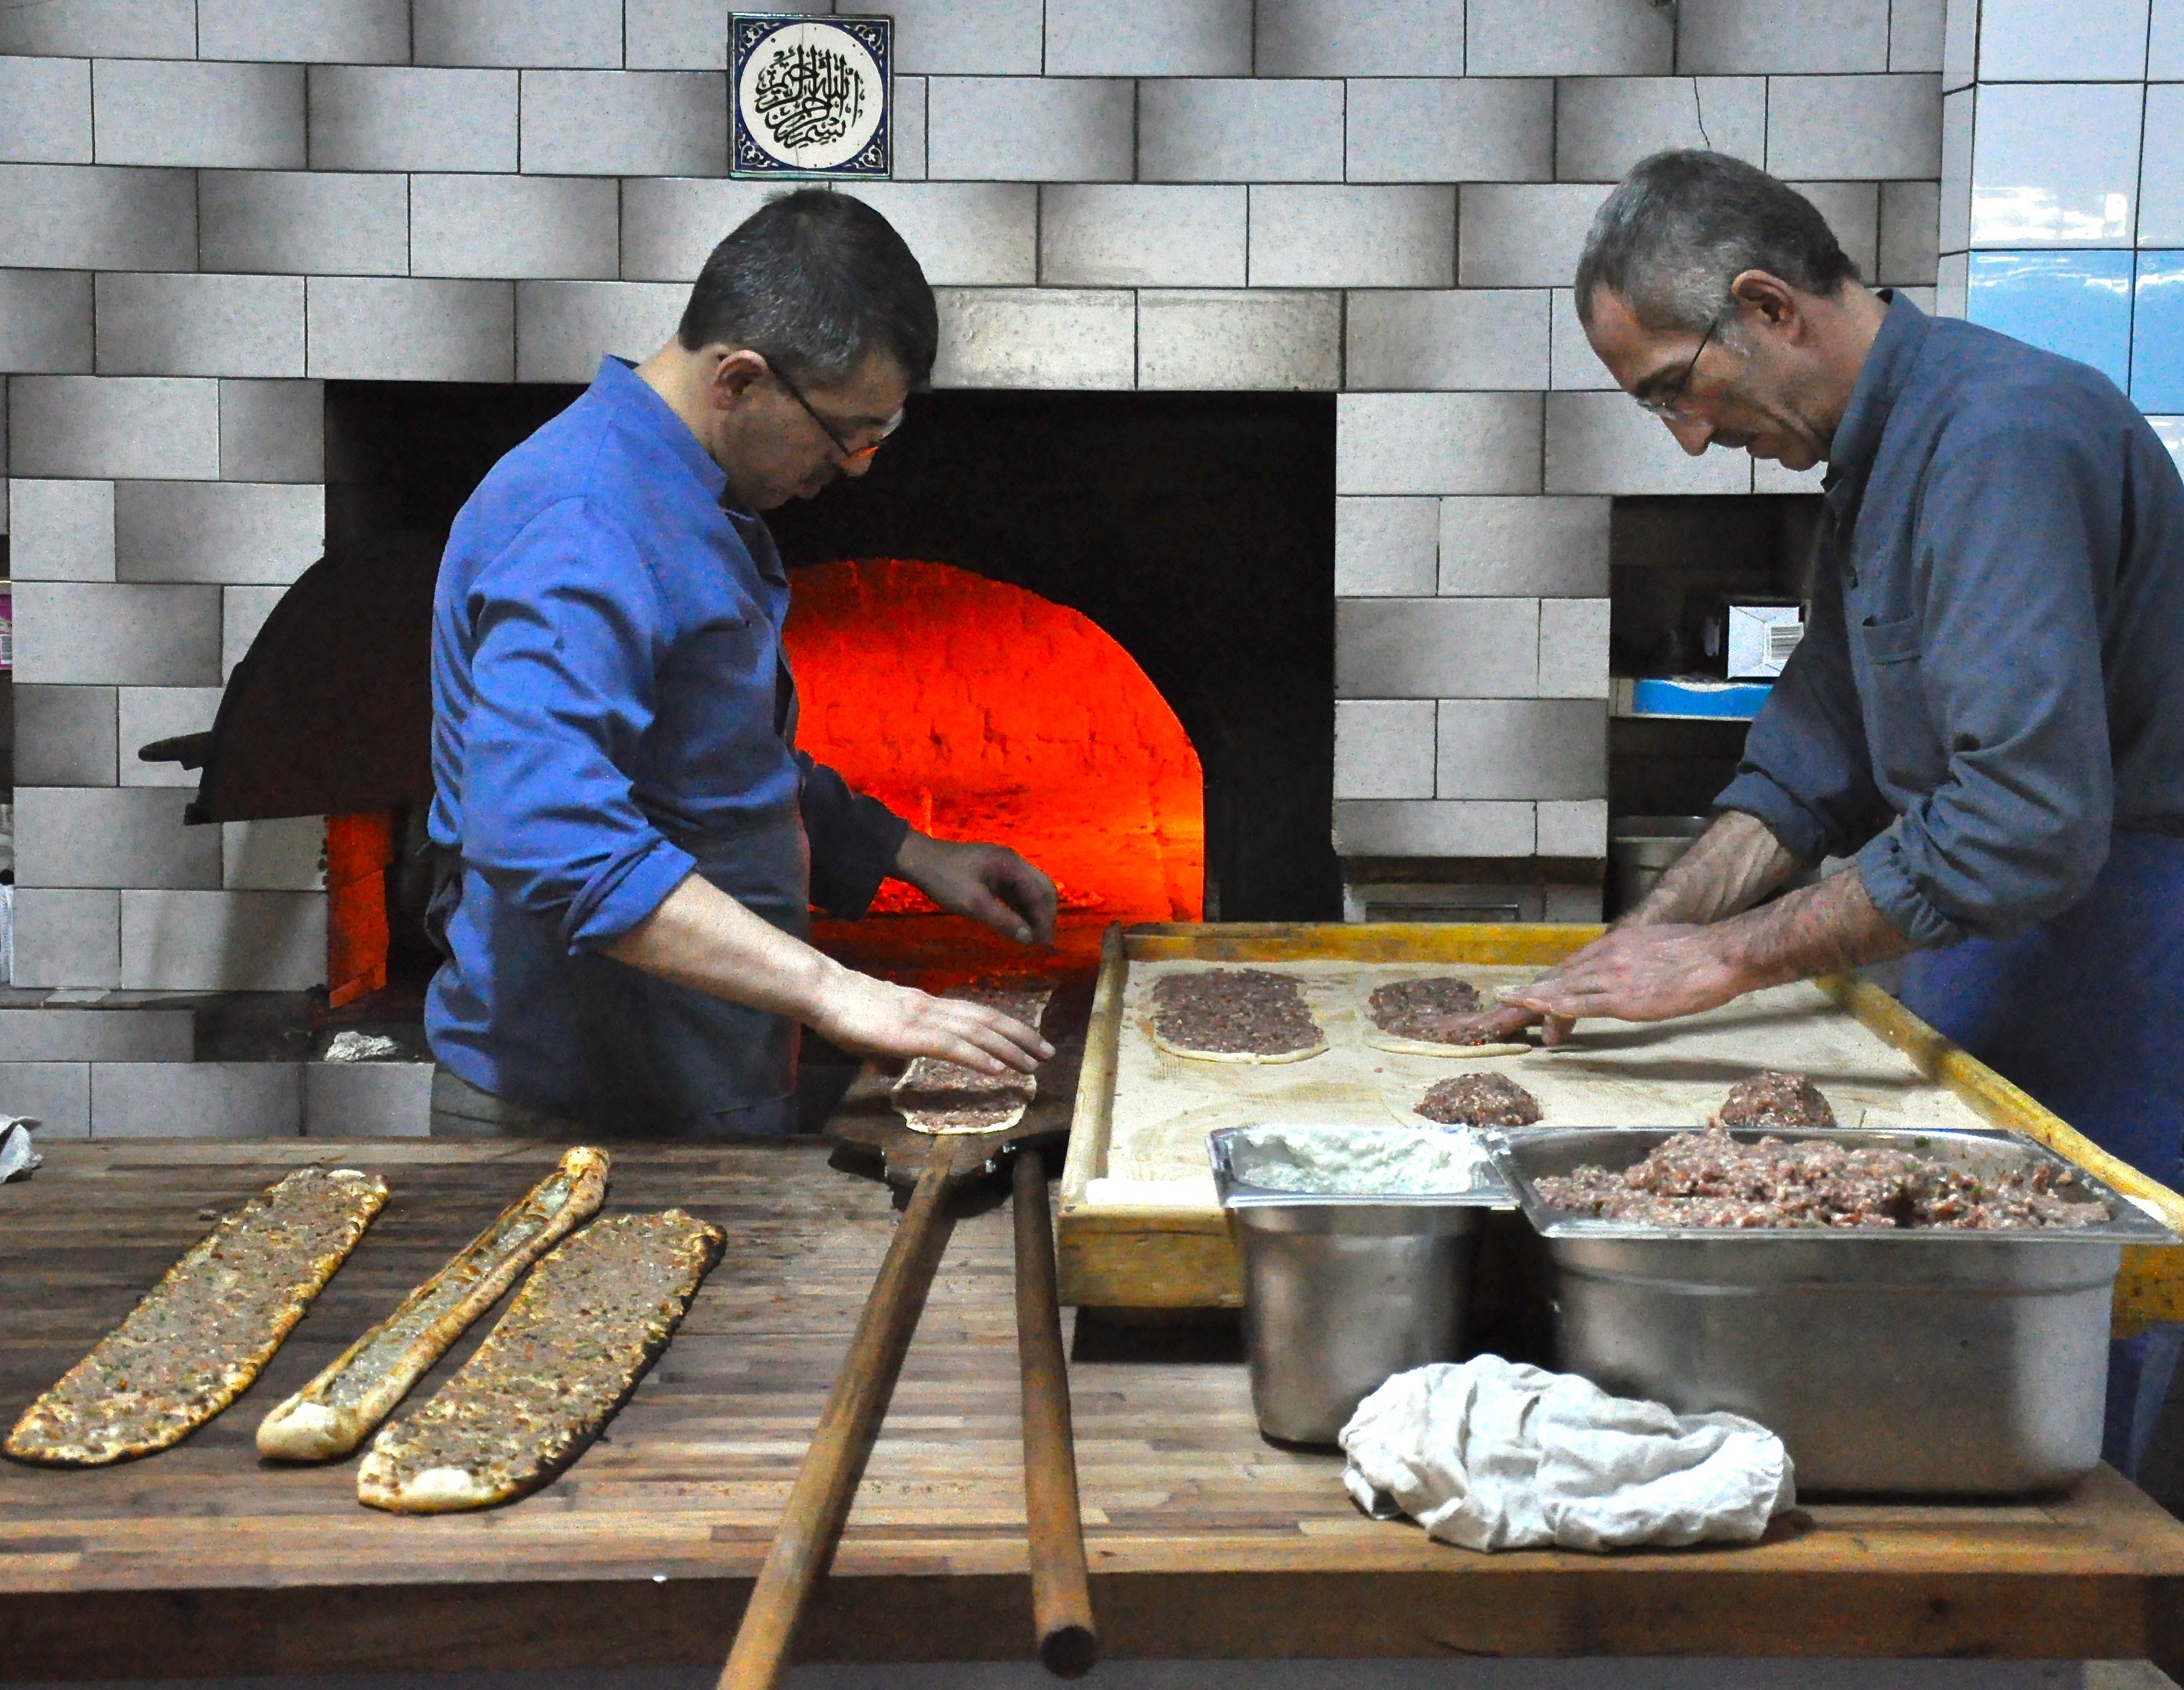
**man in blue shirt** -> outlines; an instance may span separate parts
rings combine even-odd
[[[1704,1010],[1758,988],[1908,955],[1904,1003],[2123,1160],[2174,1186],[2184,1115],[2184,483],[2152,428],[2104,375],[1964,322],[1929,320],[1908,300],[1869,292],[1813,206],[1760,171],[1721,155],[1686,151],[1644,160],[1601,209],[1579,267],[1576,295],[1591,345],[1619,383],[1694,456],[1719,445],[1804,470],[1825,461],[1828,525],[1806,635],[1754,725],[1718,820],[1638,910],[1535,987],[1510,1019],[1546,1019],[1550,1041],[1582,1015],[1652,1020]],[[2121,1351],[2110,1382],[2109,1459],[2135,1467],[2175,1354],[2175,1329]],[[1851,859],[1845,872],[1760,905],[1796,870],[1830,855]]]
[[[433,612],[433,841],[444,866],[433,911],[447,955],[427,997],[436,1131],[714,1134],[790,1129],[799,1024],[852,1051],[947,1058],[990,1072],[1029,1069],[1052,1052],[1034,1030],[978,1004],[936,998],[852,972],[805,944],[810,902],[856,917],[889,873],[1026,942],[1051,939],[1056,892],[1045,875],[1005,847],[944,842],[921,835],[793,748],[797,701],[780,642],[788,582],[760,513],[866,470],[936,354],[936,307],[917,262],[879,214],[850,197],[807,190],[772,200],[722,242],[703,268],[675,338],[639,367],[607,358],[587,393],[498,464],[457,516],[443,559]]]

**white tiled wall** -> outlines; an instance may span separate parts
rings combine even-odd
[[[1802,183],[1880,281],[1931,286],[1947,249],[1961,297],[1968,241],[1938,248],[1944,50],[1970,70],[1975,48],[2085,68],[2084,97],[2137,101],[2148,19],[2120,0],[2081,0],[2064,22],[1965,24],[1938,0],[1684,0],[1676,14],[1646,0],[898,0],[898,181],[860,191],[901,228],[942,294],[941,385],[1065,389],[1249,389],[1338,392],[1336,837],[1352,855],[1598,856],[1604,848],[1607,518],[1612,494],[1752,490],[1742,456],[1691,462],[1610,386],[1579,332],[1568,284],[1587,220],[1616,176],[1652,147],[1711,143]],[[56,985],[289,983],[310,972],[315,863],[297,842],[181,829],[172,771],[136,763],[137,737],[194,724],[323,531],[322,380],[583,381],[603,350],[642,355],[666,336],[705,253],[767,190],[726,180],[722,10],[701,0],[49,0],[0,9],[0,361],[20,636],[20,977]],[[2149,149],[2125,191],[2142,228],[2184,225],[2184,191]],[[2069,155],[2105,215],[2105,154],[2091,141]],[[2155,20],[2155,59],[2184,68],[2184,32]],[[143,837],[120,852],[91,835],[119,824]]]

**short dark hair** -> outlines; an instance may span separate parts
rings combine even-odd
[[[1803,292],[1830,297],[1861,277],[1823,216],[1806,197],[1761,170],[1723,153],[1694,149],[1656,153],[1636,164],[1597,211],[1575,274],[1576,307],[1589,325],[1596,294],[1603,287],[1624,300],[1647,329],[1698,331],[1714,325],[1730,303],[1730,285],[1744,270],[1762,270]]]
[[[846,193],[807,187],[771,198],[715,247],[700,271],[677,329],[678,341],[688,351],[720,342],[758,351],[794,380],[824,384],[848,376],[875,350],[892,357],[911,386],[928,381],[937,352],[938,321],[933,292],[915,256],[880,212]]]

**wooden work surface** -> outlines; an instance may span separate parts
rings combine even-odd
[[[189,1144],[54,1144],[35,1181],[0,1188],[0,1414],[11,1417],[111,1325],[221,1209],[312,1157],[383,1172],[393,1201],[265,1376],[237,1407],[173,1452],[104,1470],[57,1471],[0,1463],[0,1680],[718,1663],[891,1227],[889,1195],[806,1144],[618,1151],[609,1210],[680,1204],[727,1226],[730,1244],[672,1347],[601,1443],[558,1483],[512,1509],[417,1520],[366,1511],[354,1502],[354,1462],[307,1470],[262,1467],[250,1448],[257,1420],[543,1170],[553,1151],[430,1142]],[[2184,1591],[2184,1528],[2105,1468],[2066,1500],[2008,1507],[1820,1506],[1789,1517],[1758,1548],[1631,1554],[1467,1554],[1353,1511],[1333,1455],[1276,1449],[1257,1437],[1233,1335],[1219,1325],[1156,1331],[1080,1331],[1072,1376],[1094,1593],[1109,1655],[1162,1658],[1650,1654],[2144,1657],[2174,1665],[2184,1642],[2171,1612]],[[1024,1658],[1032,1639],[1022,1519],[1008,1214],[998,1206],[966,1219],[944,1262],[834,1570],[805,1635],[811,1659]]]

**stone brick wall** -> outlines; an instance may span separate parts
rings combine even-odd
[[[1047,388],[1319,389],[1340,398],[1338,844],[1349,855],[1599,857],[1605,848],[1607,499],[1622,493],[1752,492],[1741,453],[1692,462],[1608,384],[1578,334],[1568,285],[1584,227],[1610,182],[1646,151],[1703,139],[1806,185],[1870,275],[1923,289],[1935,281],[1943,0],[892,0],[898,23],[899,180],[858,190],[897,222],[942,293],[942,385]],[[726,180],[725,4],[664,0],[51,0],[0,9],[0,349],[19,642],[18,980],[59,986],[291,987],[320,977],[325,919],[309,826],[184,830],[176,777],[135,760],[144,740],[198,726],[274,598],[316,554],[324,514],[316,397],[323,380],[583,381],[604,349],[642,356],[666,336],[703,254],[766,191]]]

